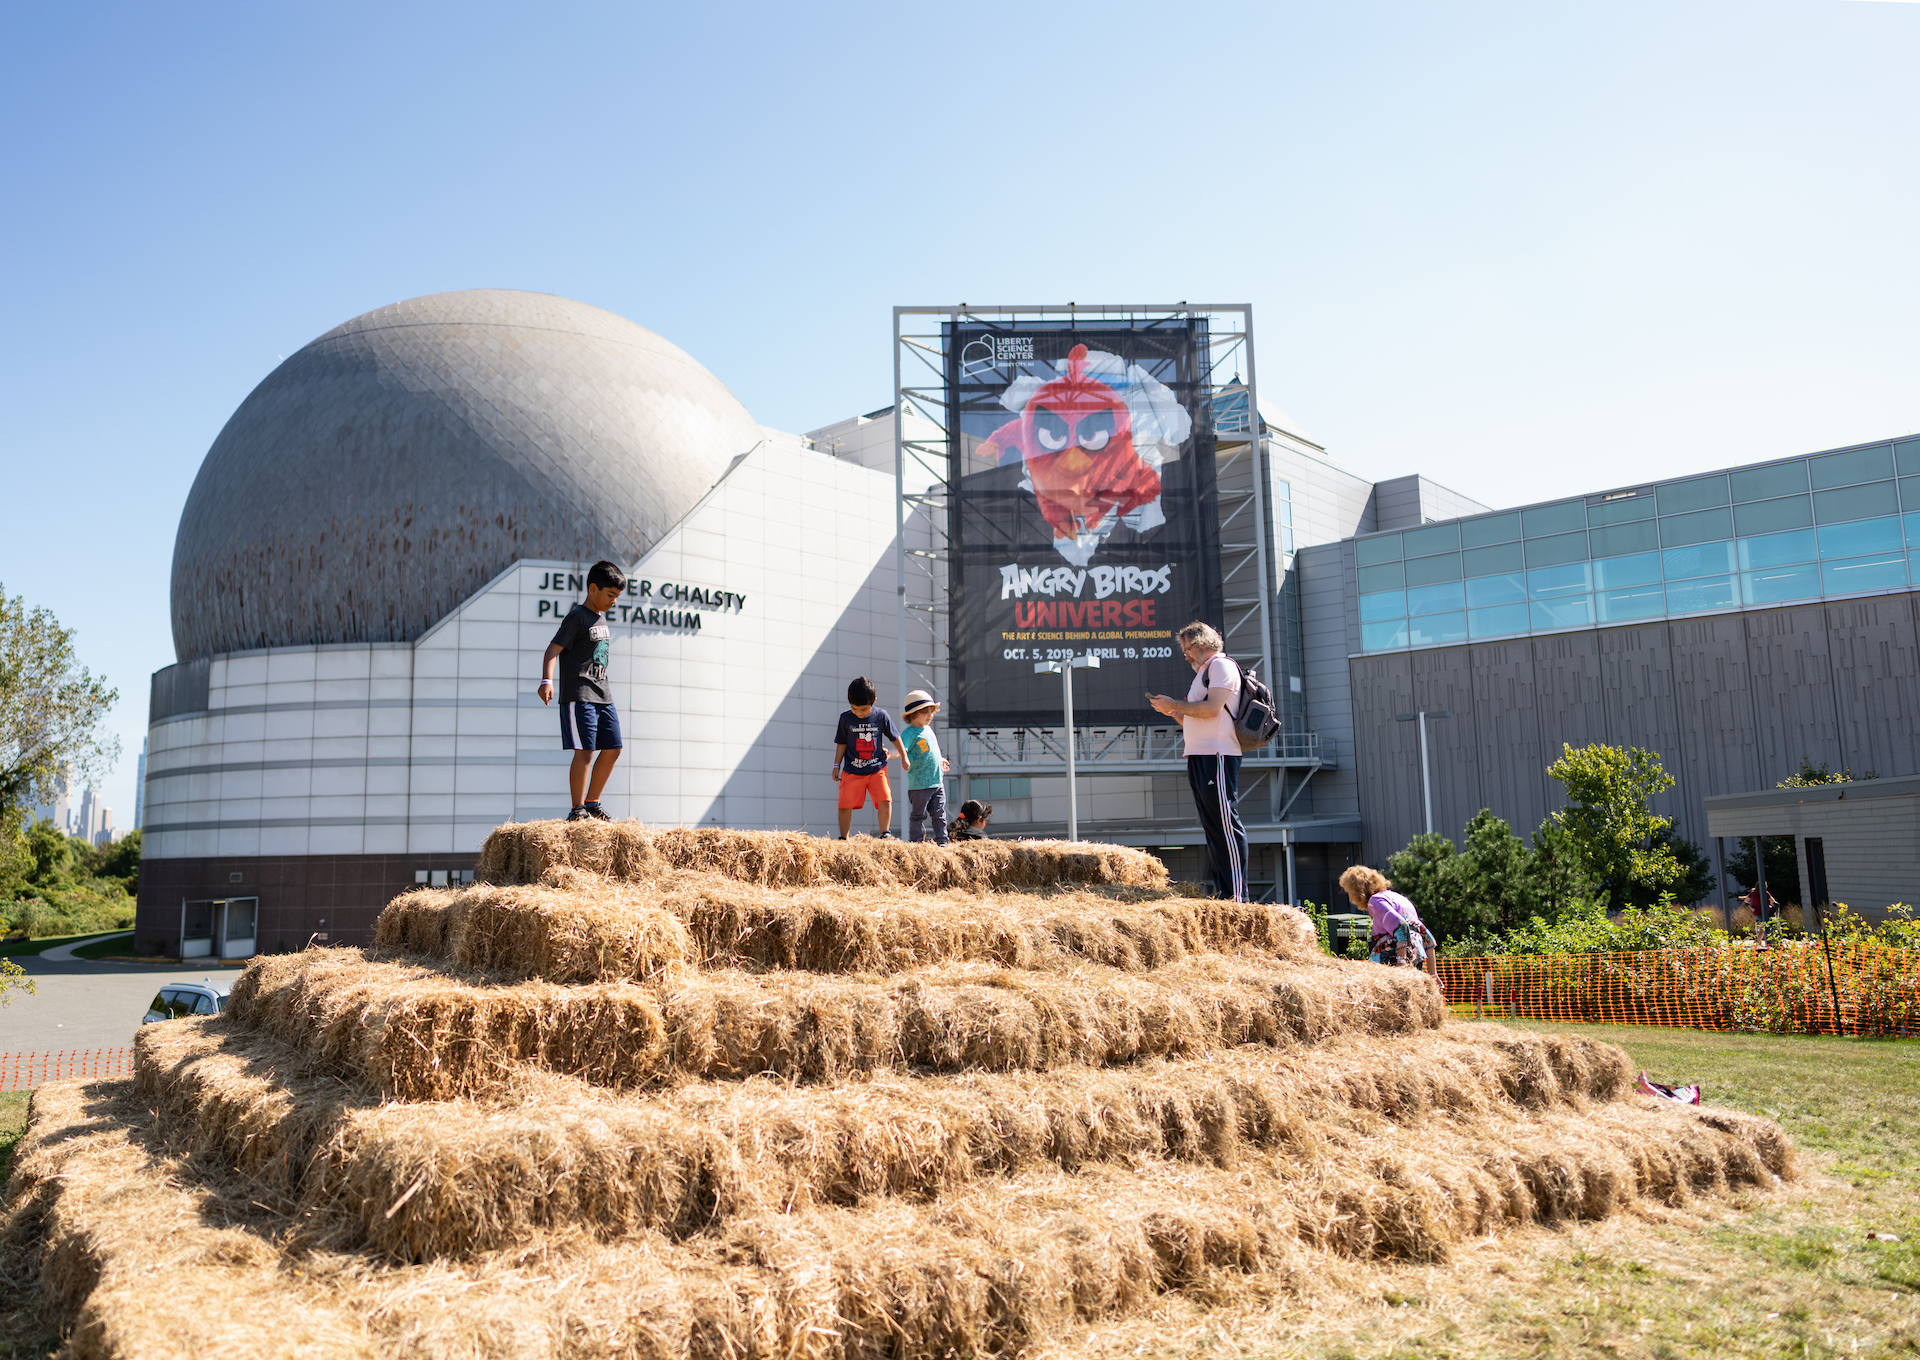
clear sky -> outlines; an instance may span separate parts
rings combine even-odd
[[[152,671],[173,661],[167,583],[177,517],[203,454],[233,409],[282,357],[352,315],[408,296],[477,286],[561,293],[628,316],[694,354],[766,424],[803,431],[888,402],[890,305],[935,302],[1252,301],[1263,391],[1337,457],[1373,478],[1419,471],[1493,505],[1514,503],[1920,430],[1920,4],[1893,0],[1611,0],[1604,4],[1372,2],[1144,5],[416,5],[9,5],[0,10],[0,505],[0,583],[76,627],[83,661],[119,685],[124,760],[104,791],[125,826]]]

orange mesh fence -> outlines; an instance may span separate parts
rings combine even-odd
[[[1437,958],[1437,977],[1455,1013],[1550,1020],[1689,1027],[1713,1030],[1889,1036],[1920,1035],[1920,951],[1880,945],[1814,941],[1777,942],[1764,950],[1747,945],[1573,955]]]
[[[78,1079],[121,1078],[133,1076],[133,1051],[130,1047],[53,1052],[0,1054],[0,1091],[14,1091],[35,1088],[47,1082]]]

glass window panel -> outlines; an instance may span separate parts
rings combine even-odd
[[[1462,573],[1459,553],[1445,553],[1434,556],[1409,559],[1404,565],[1406,581],[1409,586],[1428,584],[1434,582],[1460,579]]]
[[[1669,582],[1666,589],[1668,611],[1675,614],[1730,607],[1738,603],[1739,594],[1734,576],[1726,575],[1679,582]]]
[[[1574,564],[1528,571],[1529,595],[1535,599],[1585,593],[1590,587],[1589,563]]]
[[[1662,554],[1664,575],[1668,581],[1731,571],[1737,565],[1734,545],[1729,541],[1667,550]]]
[[[1401,588],[1404,584],[1404,576],[1401,564],[1397,563],[1361,567],[1358,572],[1358,586],[1361,593],[1370,593]]]
[[[1616,500],[1589,503],[1587,507],[1588,526],[1611,525],[1653,517],[1655,506],[1654,498],[1648,491]]]
[[[1287,481],[1275,479],[1272,483],[1277,500],[1290,501],[1291,495],[1290,485]]]
[[[1477,638],[1526,632],[1530,626],[1528,608],[1524,602],[1467,611],[1470,637]]]
[[[1920,476],[1901,478],[1898,483],[1898,492],[1902,509],[1907,511],[1920,510]]]
[[[1361,595],[1358,601],[1359,617],[1364,622],[1375,622],[1403,617],[1406,613],[1406,599],[1404,591],[1387,591]]]
[[[1658,616],[1665,612],[1664,590],[1658,584],[1599,593],[1596,597],[1597,618],[1601,622],[1614,622]]]
[[[1655,551],[1594,561],[1594,583],[1596,588],[1607,589],[1655,584],[1662,580],[1661,555]]]
[[[1662,545],[1670,547],[1734,537],[1730,512],[1726,507],[1664,518],[1660,521]]]
[[[1521,543],[1515,542],[1465,550],[1462,555],[1465,576],[1472,577],[1490,575],[1521,570],[1524,566],[1524,552]]]
[[[1469,579],[1465,582],[1466,600],[1469,607],[1477,608],[1521,602],[1526,599],[1525,579],[1519,572]]]
[[[1464,521],[1460,525],[1463,547],[1474,547],[1517,540],[1522,537],[1519,512],[1509,513]]]
[[[1762,534],[1812,525],[1811,499],[1805,495],[1743,504],[1734,507],[1736,534],[1743,536]]]
[[[1796,460],[1792,462],[1738,471],[1731,474],[1732,497],[1735,502],[1758,501],[1787,495],[1804,494],[1809,490],[1805,460]]]
[[[1904,517],[1906,543],[1911,547],[1920,547],[1920,513],[1910,513]]]
[[[1402,535],[1405,556],[1410,558],[1457,550],[1460,546],[1459,537],[1459,526],[1455,524],[1442,524],[1409,531]]]
[[[1411,646],[1426,646],[1467,641],[1467,626],[1464,612],[1431,615],[1410,620],[1408,624]]]
[[[1840,525],[1825,525],[1818,530],[1819,556],[1822,560],[1875,553],[1900,551],[1903,547],[1900,518],[1888,515],[1878,519],[1855,521]]]
[[[1824,562],[1821,566],[1823,593],[1830,595],[1903,588],[1907,585],[1906,555],[1882,554],[1834,562]]]
[[[1582,530],[1586,527],[1585,501],[1569,501],[1522,511],[1525,535],[1530,538]]]
[[[1920,474],[1920,440],[1913,440],[1894,445],[1897,472],[1902,475]]]
[[[1880,482],[1818,492],[1813,496],[1815,521],[1822,524],[1870,518],[1883,515],[1897,508],[1895,485],[1891,482]]]
[[[1595,557],[1623,555],[1656,549],[1659,545],[1657,526],[1652,519],[1637,522],[1621,524],[1589,530],[1591,551]]]
[[[1402,555],[1400,534],[1392,534],[1358,539],[1356,546],[1356,560],[1359,565],[1366,566],[1398,561]]]
[[[1291,527],[1283,527],[1279,530],[1280,552],[1284,555],[1290,555],[1295,551],[1294,532]]]
[[[1810,565],[1774,567],[1763,570],[1744,572],[1741,577],[1743,600],[1749,604],[1765,604],[1797,599],[1817,597],[1820,592],[1818,567]]]
[[[1529,538],[1525,545],[1526,560],[1529,567],[1543,567],[1584,560],[1589,554],[1587,535],[1583,532],[1557,535],[1544,538]]]
[[[1406,593],[1407,614],[1412,615],[1427,615],[1463,609],[1465,604],[1463,587],[1459,581],[1409,588]]]
[[[1761,569],[1813,561],[1816,555],[1815,535],[1811,528],[1740,540],[1738,545],[1739,565],[1743,570]]]
[[[1661,516],[1701,510],[1708,507],[1723,506],[1729,502],[1727,474],[1716,474],[1710,476],[1659,486],[1656,493]]]
[[[1532,601],[1529,606],[1531,623],[1534,630],[1582,626],[1592,624],[1592,598],[1586,594],[1560,599]]]
[[[1815,490],[1845,486],[1889,478],[1894,475],[1892,449],[1887,446],[1828,455],[1808,460],[1812,484]]]
[[[1387,622],[1367,623],[1361,625],[1362,650],[1369,651],[1403,648],[1408,645],[1408,629],[1404,619]]]
[[[1276,523],[1283,526],[1292,526],[1292,507],[1290,501],[1283,499],[1275,499],[1273,512]]]

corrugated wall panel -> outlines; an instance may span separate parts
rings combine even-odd
[[[1411,653],[1413,700],[1411,711],[1450,712],[1451,717],[1427,721],[1434,808],[1434,830],[1458,840],[1461,827],[1486,804],[1482,784],[1470,648],[1462,646]],[[1399,724],[1412,729],[1415,724]]]
[[[1861,773],[1871,769],[1887,777],[1920,773],[1920,646],[1916,646],[1915,610],[1920,594],[1852,601],[1826,607],[1836,701],[1840,726],[1840,750],[1836,761]]]
[[[1530,640],[1516,640],[1471,647],[1476,716],[1475,728],[1483,803],[1526,837],[1537,827],[1548,811],[1538,721],[1535,665]]]
[[[1585,632],[1533,638],[1533,650],[1537,677],[1536,712],[1540,726],[1539,749],[1547,765],[1561,757],[1563,743],[1577,748],[1609,740],[1604,690],[1600,680],[1600,656],[1596,633]],[[1555,807],[1561,802],[1558,783],[1548,785],[1548,798]]]
[[[1674,819],[1680,834],[1700,844],[1706,834],[1704,817],[1698,810],[1698,798],[1688,798],[1683,746],[1674,695],[1673,663],[1667,623],[1663,622],[1598,633],[1609,742],[1658,752],[1665,770],[1677,780],[1676,787],[1653,800],[1654,811]]]
[[[1841,753],[1833,690],[1825,607],[1818,605],[1745,614],[1755,719],[1756,753],[1764,788],[1798,770],[1801,756],[1838,765]]]
[[[1674,661],[1675,706],[1680,726],[1684,763],[1675,774],[1691,786],[1685,797],[1696,798],[1761,788],[1744,622],[1739,614],[1675,621],[1669,625]]]
[[[1418,749],[1413,723],[1396,722],[1395,714],[1413,710],[1413,693],[1410,656],[1403,653],[1353,659],[1350,664],[1356,712],[1369,715],[1364,726],[1356,725],[1356,774],[1369,810],[1362,856],[1370,863],[1380,864],[1421,828],[1421,794]]]

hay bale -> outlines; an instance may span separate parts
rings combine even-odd
[[[646,1098],[618,1098],[576,1080],[531,1075],[489,1100],[396,1104],[326,1086],[324,1117],[312,1107],[316,1077],[301,1052],[236,1028],[224,1019],[148,1028],[138,1053],[138,1086],[168,1117],[172,1147],[221,1157],[272,1203],[297,1206],[305,1228],[331,1247],[370,1247],[389,1259],[416,1260],[520,1246],[544,1233],[572,1231],[611,1241],[647,1229],[679,1238],[749,1210],[941,1195],[979,1179],[1051,1165],[1068,1171],[1147,1158],[1233,1168],[1246,1151],[1282,1149],[1299,1165],[1344,1155],[1343,1140],[1454,1119],[1484,1124],[1538,1108],[1582,1109],[1625,1092],[1625,1056],[1611,1045],[1458,1026],[1410,1041],[1347,1036],[1309,1050],[1231,1049],[1202,1058],[1114,1069],[873,1081],[806,1089],[768,1080],[687,1084]],[[1572,1055],[1556,1064],[1579,1084],[1525,1087],[1526,1105],[1512,1099],[1512,1069],[1562,1047]]]
[[[1305,961],[1315,956],[1311,924],[1292,907],[1190,899],[1127,903],[1078,890],[1043,896],[958,890],[926,895],[895,887],[774,890],[708,873],[677,872],[645,885],[552,870],[547,877],[572,879],[565,888],[543,884],[414,890],[388,905],[376,925],[376,948],[437,956],[474,970],[567,983],[651,978],[676,963],[715,967],[888,974],[946,962],[984,962],[1011,968],[1060,970],[1086,961],[1133,971],[1156,968],[1195,953],[1246,950]]]
[[[332,949],[256,959],[235,985],[229,1011],[238,1023],[300,1047],[342,1075],[403,1099],[440,1099],[497,1089],[522,1070],[542,1069],[625,1090],[685,1078],[742,1077],[766,1073],[824,1083],[886,1070],[1041,1070],[1194,1053],[1240,1044],[1293,1045],[1347,1033],[1409,1033],[1437,1026],[1446,1014],[1437,989],[1423,973],[1350,964],[1288,965],[1252,956],[1197,955],[1146,974],[1086,965],[1053,974],[950,964],[878,980],[808,974],[669,968],[647,984],[600,983],[569,987],[535,981],[496,985],[444,963],[386,961],[359,950]]]
[[[459,1262],[387,1266],[352,1257],[286,1256],[274,1248],[296,1232],[293,1220],[245,1198],[245,1185],[196,1175],[185,1162],[157,1156],[153,1116],[122,1094],[47,1087],[19,1153],[7,1227],[24,1201],[41,1215],[42,1281],[84,1355],[137,1356],[218,1342],[229,1355],[575,1356],[587,1353],[939,1357],[962,1351],[1016,1353],[1068,1338],[1074,1326],[1135,1311],[1175,1288],[1212,1301],[1302,1289],[1336,1257],[1437,1262],[1462,1238],[1504,1223],[1552,1223],[1604,1213],[1669,1184],[1673,1203],[1706,1187],[1770,1182],[1761,1121],[1625,1103],[1460,1133],[1447,1119],[1403,1133],[1349,1137],[1332,1156],[1304,1165],[1290,1150],[1248,1156],[1231,1172],[1199,1163],[1100,1164],[1071,1175],[1052,1168],[967,1185],[927,1205],[904,1199],[744,1214],[679,1242],[645,1234],[611,1244],[561,1238]]]
[[[480,872],[485,881],[500,885],[538,883],[552,869],[571,868],[620,879],[648,878],[667,868],[693,870],[772,887],[804,887],[836,883],[854,886],[907,886],[929,892],[961,887],[985,890],[1050,888],[1067,884],[1164,888],[1169,878],[1161,860],[1138,849],[1089,843],[980,841],[945,846],[861,837],[843,843],[793,832],[743,831],[719,828],[651,828],[634,821],[616,823],[543,821],[499,826],[482,846]]]

